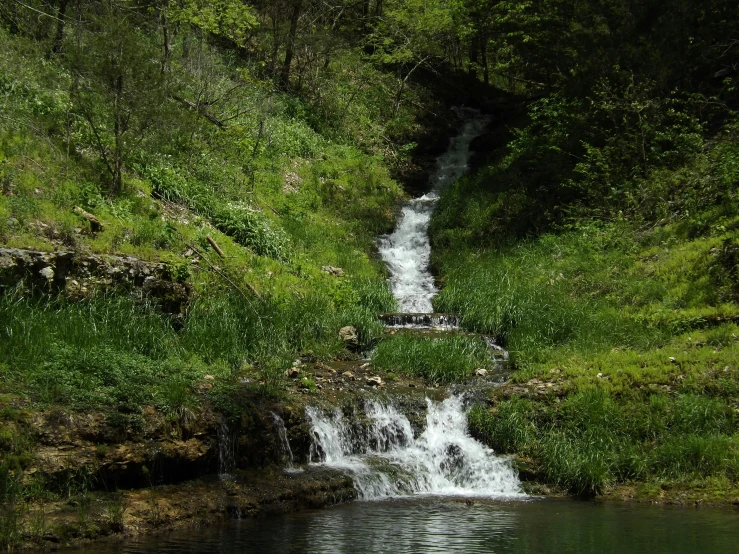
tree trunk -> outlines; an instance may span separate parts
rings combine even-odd
[[[484,81],[486,85],[489,85],[489,70],[487,50],[488,45],[488,41],[486,36],[481,37],[481,58],[483,67]]]
[[[56,29],[55,38],[53,44],[52,52],[57,55],[62,51],[65,26],[65,18],[67,7],[69,3],[69,0],[60,0],[59,6],[57,12],[57,17],[58,19]]]
[[[114,108],[114,116],[115,120],[114,127],[115,144],[114,148],[113,157],[112,194],[116,195],[122,190],[122,178],[123,156],[124,143],[125,123],[122,111],[121,101],[123,96],[124,88],[124,82],[123,75],[119,74],[116,79],[115,83],[116,89],[116,94]]]
[[[162,28],[163,48],[163,55],[161,63],[161,73],[164,74],[168,68],[168,64],[171,54],[171,46],[169,28],[165,10],[166,6],[166,2],[161,11],[160,20]]]
[[[288,89],[289,87],[290,68],[294,54],[295,44],[297,33],[298,22],[302,12],[303,0],[295,0],[293,6],[293,10],[291,15],[289,35],[287,40],[285,56],[280,76],[280,84],[283,89]]]

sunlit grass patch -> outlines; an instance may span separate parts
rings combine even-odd
[[[461,381],[473,375],[475,369],[490,367],[493,361],[484,340],[478,337],[459,335],[448,337],[439,337],[401,333],[381,340],[373,356],[372,363],[376,368],[408,375],[424,377],[429,383],[451,383]]]
[[[611,484],[638,482],[688,483],[714,477],[728,480],[735,486],[739,478],[738,468],[737,419],[729,399],[715,398],[703,394],[687,393],[672,394],[635,390],[618,396],[604,389],[591,389],[571,394],[556,402],[551,399],[528,400],[515,397],[498,401],[493,408],[475,407],[469,415],[472,432],[500,453],[514,453],[534,459],[539,467],[540,478],[566,488],[576,494],[589,496],[601,493]]]

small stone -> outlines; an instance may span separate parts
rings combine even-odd
[[[384,383],[383,383],[382,379],[378,376],[374,376],[367,378],[366,383],[367,385],[377,387],[382,387]]]
[[[297,367],[293,367],[287,370],[286,369],[285,375],[290,378],[296,378],[300,375],[300,371]]]
[[[602,378],[603,376],[603,374],[602,373],[598,373],[597,376],[598,378]]]
[[[674,364],[676,364],[678,363],[676,358],[671,356],[670,358],[669,356],[669,361]]]
[[[215,380],[215,377],[212,375],[209,374],[204,376],[204,380],[208,381],[212,381]]]
[[[483,377],[487,375],[487,370],[483,368],[480,368],[475,370],[475,375]]]
[[[367,369],[370,365],[370,363],[365,363],[360,366],[360,369]]]
[[[336,374],[337,372],[336,370],[332,368],[328,368],[328,372],[331,374]]]
[[[344,272],[342,268],[334,267],[329,265],[327,266],[322,266],[321,270],[337,277],[343,276]]]
[[[39,271],[42,277],[46,278],[48,281],[52,281],[54,277],[54,270],[49,266],[47,266]]]

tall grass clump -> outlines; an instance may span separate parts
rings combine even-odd
[[[435,310],[460,314],[463,328],[499,337],[507,345],[516,364],[542,363],[551,356],[553,348],[582,353],[593,353],[615,348],[645,348],[659,341],[663,335],[655,327],[638,322],[614,302],[624,288],[639,280],[634,276],[615,281],[613,273],[622,271],[629,252],[618,230],[598,231],[588,229],[556,236],[548,235],[515,246],[475,252],[463,249],[459,252],[446,251],[439,255],[443,266],[445,287],[435,301]]]
[[[529,399],[515,398],[500,404],[492,411],[487,410],[480,405],[473,406],[468,415],[468,421],[470,429],[479,439],[485,442],[498,453],[528,455],[534,451],[537,439],[536,412],[533,404]]]
[[[476,368],[488,367],[493,363],[486,344],[481,338],[461,335],[439,338],[402,333],[389,337],[379,342],[373,357],[373,364],[376,368],[421,377],[432,383],[450,383],[470,377]]]
[[[553,403],[547,399],[532,400],[513,397],[499,402],[491,409],[478,405],[471,410],[469,418],[471,432],[500,453],[512,453],[533,458],[538,464],[540,477],[546,481],[563,487],[576,495],[591,496],[601,493],[612,484],[649,480],[670,483],[687,483],[711,477],[723,477],[735,482],[739,479],[739,447],[736,441],[737,428],[734,413],[727,401],[696,394],[681,394],[673,396],[637,392],[617,397],[603,389],[587,389]]]
[[[159,405],[169,413],[181,413],[191,409],[194,384],[208,374],[226,377],[248,363],[255,364],[263,373],[260,381],[276,389],[282,374],[296,356],[305,355],[326,359],[341,353],[345,347],[339,336],[339,328],[350,325],[357,329],[361,348],[367,350],[382,335],[383,327],[376,315],[393,304],[383,282],[346,281],[346,295],[329,288],[291,298],[270,293],[261,301],[227,290],[214,290],[211,294],[198,295],[175,327],[172,317],[160,312],[156,302],[111,292],[76,301],[63,298],[37,298],[20,290],[0,295],[0,317],[5,323],[0,332],[0,354],[6,363],[2,366],[2,378],[6,385],[27,390],[35,400],[48,404],[65,404],[82,408],[86,406],[117,406],[132,410],[146,404]]]

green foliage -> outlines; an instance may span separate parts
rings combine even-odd
[[[498,406],[493,414],[486,411],[481,405],[477,404],[472,408],[468,415],[469,427],[474,430],[480,439],[487,443],[497,452],[502,454],[515,453],[522,455],[529,455],[534,451],[536,444],[536,437],[535,412],[533,403],[525,399],[515,398]]]
[[[230,39],[238,46],[244,46],[246,42],[249,31],[258,25],[253,8],[237,0],[223,0],[217,1],[188,0],[167,6],[167,12],[172,21],[190,24],[208,33]]]

